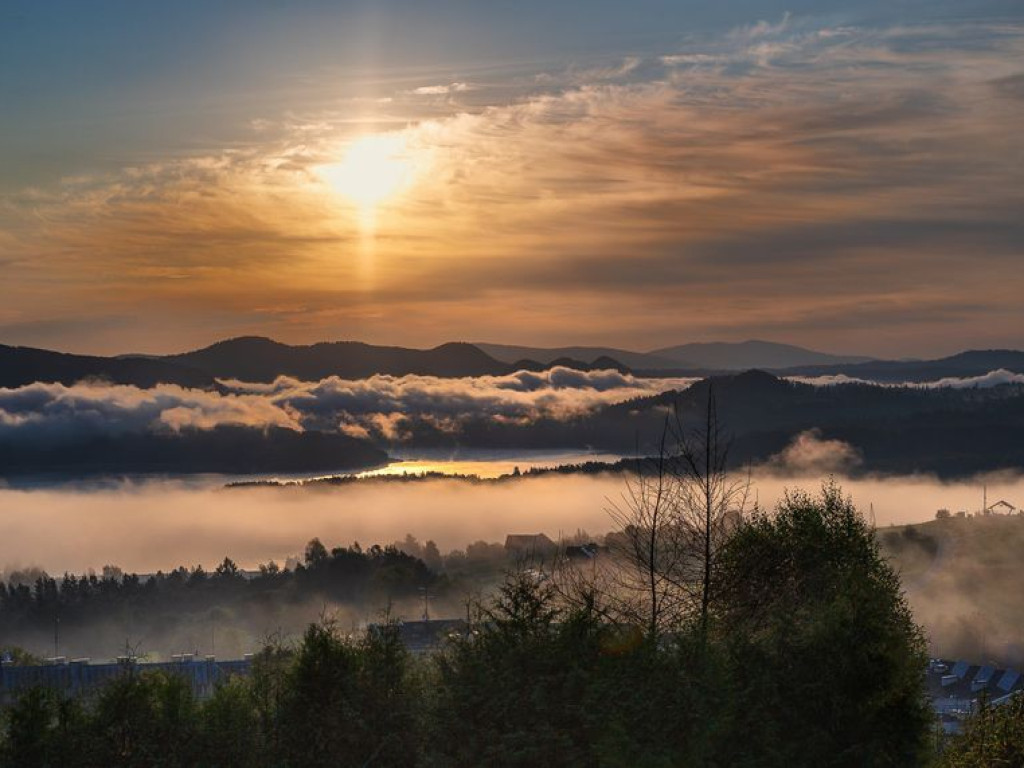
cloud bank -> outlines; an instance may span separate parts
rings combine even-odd
[[[90,381],[72,385],[37,383],[11,389],[0,388],[0,441],[65,442],[89,436],[134,433],[164,433],[232,426],[337,432],[389,442],[409,440],[413,423],[425,424],[439,431],[458,434],[464,425],[489,421],[525,427],[540,420],[569,421],[611,404],[689,387],[696,378],[642,378],[613,370],[581,371],[557,366],[541,372],[519,371],[507,375],[457,378],[377,375],[355,381],[334,376],[311,382],[283,376],[270,383],[251,383],[234,380],[220,380],[221,391],[206,391],[165,384],[148,389]],[[775,460],[778,469],[789,471],[831,471],[853,468],[857,458],[812,431],[803,434]],[[877,384],[844,376],[798,377],[792,380],[819,386],[854,384],[935,388],[988,388],[1008,384],[1024,385],[1024,375],[999,370],[977,377],[943,379],[922,384]]]
[[[302,428],[296,415],[263,397],[243,394],[223,394],[163,384],[150,389],[90,382],[84,382],[69,386],[57,383],[36,383],[12,389],[0,388],[0,440],[61,441],[95,434],[114,435],[126,433],[179,431],[183,429],[209,429],[223,425],[263,428],[276,427],[298,430]]]
[[[211,428],[228,425],[258,428],[279,427],[295,430],[342,431],[354,436],[395,439],[401,422],[411,417],[423,419],[447,431],[456,431],[465,420],[487,418],[525,424],[540,418],[562,420],[579,416],[603,405],[688,386],[693,379],[643,379],[611,370],[584,372],[558,367],[541,372],[520,371],[506,376],[449,379],[426,376],[376,376],[355,381],[332,377],[316,382],[303,382],[284,376],[269,384],[222,381],[225,392],[194,390],[166,384],[149,389],[89,382],[71,385],[37,383],[13,389],[0,389],[0,440],[60,441],[95,434],[115,435],[130,432],[161,432]]]
[[[1004,369],[998,369],[978,376],[964,377],[948,377],[926,382],[878,382],[842,374],[812,377],[787,377],[789,380],[818,386],[828,386],[850,384],[893,387],[906,387],[928,389],[968,389],[972,388],[987,389],[1010,384],[1024,384],[1024,375]]]

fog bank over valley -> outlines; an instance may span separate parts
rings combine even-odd
[[[617,498],[625,488],[622,475],[569,475],[526,478],[495,483],[473,483],[452,479],[411,482],[361,482],[338,487],[222,488],[170,480],[137,481],[94,489],[72,486],[26,490],[0,488],[0,566],[6,570],[35,565],[53,574],[99,569],[109,563],[140,574],[183,565],[211,568],[228,555],[243,568],[300,554],[307,541],[318,536],[328,545],[390,543],[410,533],[422,541],[433,539],[443,552],[479,540],[502,542],[508,533],[544,532],[553,537],[574,535],[580,528],[596,535],[611,529],[606,500]],[[1024,504],[1024,478],[1006,474],[959,482],[941,482],[929,477],[839,479],[866,516],[872,508],[878,527],[931,520],[938,509],[977,511],[982,505],[982,482],[986,483],[989,503],[1004,498],[1015,505]],[[787,488],[817,489],[823,475],[788,476],[764,471],[754,475],[750,500],[772,507]]]

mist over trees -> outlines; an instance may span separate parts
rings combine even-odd
[[[567,547],[510,558],[504,547],[480,542],[449,556],[410,537],[389,547],[328,547],[314,538],[290,569],[269,563],[247,576],[228,558],[212,572],[182,568],[144,580],[112,570],[100,576],[52,578],[36,573],[34,583],[13,582],[0,591],[0,615],[13,631],[42,631],[58,621],[67,630],[99,612],[170,624],[191,612],[207,619],[226,601],[241,611],[308,601],[388,606],[375,624],[360,630],[323,613],[298,640],[268,639],[247,674],[223,681],[203,700],[176,674],[126,668],[117,679],[78,699],[39,689],[21,692],[0,720],[0,766],[427,766],[751,766],[923,766],[936,757],[931,712],[925,694],[926,642],[909,609],[898,574],[883,554],[876,532],[832,480],[815,495],[793,490],[773,511],[747,507],[749,482],[730,474],[730,444],[717,417],[717,393],[709,390],[699,419],[681,409],[664,421],[657,456],[634,460],[621,502],[609,509],[617,530],[606,536],[602,557],[571,558]],[[392,605],[431,597],[465,600],[466,620],[432,651],[416,656],[403,643]],[[1013,733],[1016,721],[985,714],[944,756],[995,754],[986,723]],[[496,591],[473,599],[467,589],[502,566],[509,571]]]
[[[232,679],[202,702],[174,675],[127,674],[85,700],[68,700],[42,690],[23,694],[3,716],[3,765],[252,766],[369,765],[446,766],[915,765],[929,755],[928,716],[920,678],[925,662],[922,638],[903,601],[898,578],[879,553],[874,533],[836,486],[826,486],[819,496],[795,494],[770,513],[760,511],[720,545],[715,591],[704,622],[699,606],[657,626],[619,619],[598,592],[566,594],[557,580],[532,567],[511,574],[493,598],[478,602],[467,631],[456,633],[437,653],[411,657],[386,616],[371,631],[349,635],[330,620],[313,624],[297,645],[269,645],[257,656],[251,676]],[[364,557],[347,550],[330,552],[314,541],[307,550],[301,578],[324,579],[330,568],[347,568]],[[408,556],[379,554],[382,563],[415,571],[423,564]],[[214,578],[234,580],[228,565]]]

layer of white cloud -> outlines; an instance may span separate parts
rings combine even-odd
[[[526,425],[541,419],[568,420],[614,403],[689,387],[695,378],[641,378],[613,370],[585,371],[556,367],[541,372],[521,371],[506,375],[459,378],[378,375],[356,380],[329,377],[313,383],[283,376],[267,384],[222,380],[224,393],[163,385],[148,389],[89,381],[72,385],[36,383],[12,389],[0,389],[0,439],[58,440],[85,435],[211,429],[219,426],[280,427],[296,430],[342,431],[354,436],[397,440],[408,420],[418,420],[445,431],[456,432],[468,421],[483,419]],[[879,385],[931,388],[988,388],[1005,384],[1024,384],[1024,375],[998,370],[978,377],[948,378],[930,382]],[[780,462],[805,468],[797,459],[812,454],[817,435],[807,434]],[[840,375],[813,378],[795,377],[791,380],[819,386],[875,383]]]
[[[280,427],[291,429],[340,430],[355,436],[394,438],[402,421],[413,416],[453,432],[467,419],[490,418],[525,424],[540,418],[567,419],[610,403],[688,386],[692,379],[643,379],[613,371],[582,372],[558,367],[537,373],[522,371],[506,376],[448,379],[426,376],[375,376],[357,381],[331,377],[313,383],[282,377],[270,384],[251,384],[235,381],[223,381],[227,394],[163,384],[152,389],[88,382],[72,385],[36,383],[12,389],[0,389],[0,439],[61,440],[85,435],[211,429],[219,426]]]
[[[844,374],[810,377],[787,377],[793,381],[819,386],[827,386],[853,384],[893,387],[970,389],[970,388],[987,389],[1009,384],[1024,384],[1024,375],[1004,369],[998,369],[978,376],[960,377],[945,377],[929,381],[878,382],[862,378],[852,377]]]
[[[524,424],[543,418],[563,420],[582,415],[601,406],[675,389],[684,389],[695,381],[687,378],[641,378],[611,370],[583,372],[562,367],[556,367],[540,372],[519,371],[505,376],[487,376],[455,379],[413,375],[399,377],[379,375],[356,381],[332,377],[316,382],[304,382],[281,376],[274,383],[256,385],[235,381],[222,381],[223,385],[235,392],[265,397],[276,406],[299,415],[304,425],[321,429],[339,428],[354,435],[394,438],[402,421],[411,417],[425,420],[446,431],[455,431],[467,420],[485,418]]]
[[[280,427],[296,430],[303,429],[295,415],[264,397],[242,394],[222,394],[172,385],[160,385],[150,389],[142,389],[132,386],[85,382],[69,386],[61,384],[36,383],[12,389],[0,388],[0,438],[10,440],[57,441],[86,435],[178,431],[185,429],[209,429],[223,425],[255,427],[259,428]]]

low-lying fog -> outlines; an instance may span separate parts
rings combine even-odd
[[[543,531],[554,538],[584,530],[598,535],[610,529],[606,499],[617,497],[624,488],[621,476],[566,475],[530,478],[496,483],[472,483],[451,479],[410,482],[366,482],[335,487],[233,488],[195,485],[195,481],[145,480],[92,489],[73,486],[30,489],[0,489],[0,570],[37,565],[52,574],[80,572],[110,564],[141,573],[199,564],[209,569],[228,555],[244,568],[301,553],[307,540],[318,536],[328,545],[390,543],[410,533],[422,541],[433,539],[444,552],[477,540],[502,541],[507,533]],[[867,516],[872,509],[878,527],[933,519],[938,508],[974,511],[981,507],[984,482],[990,504],[1002,498],[1017,506],[1024,503],[1024,479],[1016,476],[992,476],[968,482],[943,483],[928,477],[841,479],[841,484]],[[786,488],[817,489],[822,479],[821,474],[785,478],[763,473],[755,477],[752,494],[762,506],[774,505]]]

